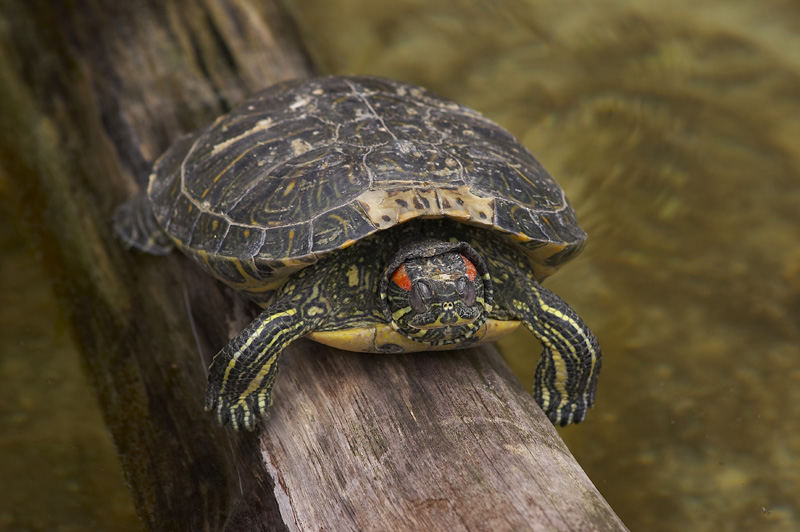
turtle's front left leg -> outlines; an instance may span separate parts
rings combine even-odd
[[[598,375],[601,365],[601,352],[597,339],[585,323],[562,299],[533,280],[525,277],[521,291],[514,296],[512,303],[515,314],[541,342],[544,348],[535,372],[533,395],[553,424],[564,426],[582,421],[594,401]]]
[[[288,345],[312,331],[320,324],[322,315],[311,318],[302,310],[303,304],[299,300],[299,294],[295,293],[290,297],[283,297],[258,315],[251,323],[216,354],[210,366],[205,410],[214,412],[220,424],[230,423],[235,430],[242,428],[253,430],[258,417],[265,415],[271,403],[271,392],[277,373],[279,356]]]

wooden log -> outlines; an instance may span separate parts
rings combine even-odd
[[[283,399],[275,403],[271,421],[261,438],[261,448],[275,484],[276,499],[283,518],[291,530],[314,530],[329,522],[334,530],[625,530],[623,526],[577,464],[550,423],[492,346],[447,352],[385,356],[330,351],[321,356],[307,344],[290,355],[275,391]]]
[[[251,92],[281,79],[308,75],[311,70],[288,17],[272,2],[221,0],[125,3],[103,0],[64,3],[6,0],[2,7],[8,21],[0,30],[0,109],[4,124],[0,136],[3,172],[56,281],[57,291],[72,323],[142,520],[151,530],[467,530],[621,530],[625,528],[580,469],[548,421],[492,347],[462,351],[393,356],[346,353],[302,340],[287,353],[276,388],[272,418],[254,435],[219,428],[201,406],[209,358],[252,317],[252,307],[178,255],[159,258],[127,253],[110,233],[112,210],[145,180],[151,161],[179,134],[203,125]]]

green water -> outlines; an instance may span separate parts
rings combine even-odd
[[[98,405],[81,368],[79,355],[69,335],[66,320],[60,315],[53,291],[35,253],[25,245],[29,240],[15,225],[3,189],[7,184],[0,174],[0,249],[4,251],[0,263],[0,426],[0,530],[11,532],[44,531],[73,532],[93,530],[124,531],[141,530],[110,436],[105,430]]]
[[[563,185],[591,239],[585,252],[546,283],[580,312],[600,338],[605,356],[596,406],[585,423],[560,432],[591,478],[632,531],[800,530],[800,280],[800,6],[787,0],[765,3],[725,0],[663,2],[431,0],[298,0],[290,2],[316,61],[328,72],[378,74],[415,82],[478,109],[516,134]],[[0,408],[0,453],[0,477],[7,487],[0,503],[0,530],[134,530],[138,528],[112,448],[41,269],[4,211],[0,210],[2,342]],[[506,356],[524,382],[530,382],[539,346],[523,334],[501,343]]]

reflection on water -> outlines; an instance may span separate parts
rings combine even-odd
[[[722,0],[675,3],[666,11],[662,2],[551,2],[536,6],[521,1],[455,0],[450,2],[394,1],[389,11],[382,2],[299,0],[292,3],[317,60],[330,72],[379,74],[419,83],[478,109],[516,133],[564,186],[591,240],[585,253],[546,283],[578,309],[600,338],[606,354],[596,407],[584,424],[560,431],[580,462],[626,523],[634,530],[800,530],[800,223],[800,31],[800,9],[787,2],[761,7],[753,2]],[[501,345],[520,376],[530,383],[538,347],[524,332]]]

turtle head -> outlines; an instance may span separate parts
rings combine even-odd
[[[433,345],[460,343],[469,343],[484,324],[492,304],[492,289],[491,282],[485,263],[473,248],[464,242],[424,241],[413,243],[402,248],[389,263],[382,278],[380,294],[385,317],[394,329],[414,340]]]

